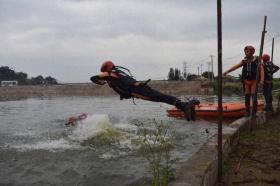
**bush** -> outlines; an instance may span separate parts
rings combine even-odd
[[[225,82],[223,85],[223,94],[228,95],[234,95],[232,94],[238,95],[242,95],[244,94],[243,85],[242,83],[238,82]],[[213,84],[215,94],[217,94],[218,88],[217,82]]]
[[[136,126],[137,126],[140,132],[138,141],[140,145],[140,151],[143,157],[149,162],[148,169],[153,175],[151,186],[167,186],[170,181],[174,176],[171,170],[171,156],[170,154],[173,147],[172,136],[168,127],[163,126],[162,122],[158,123],[154,120],[154,129],[149,129],[145,128],[143,123],[139,122]]]
[[[273,79],[273,88],[274,90],[279,89],[280,89],[280,80],[279,79],[275,79],[274,81]]]

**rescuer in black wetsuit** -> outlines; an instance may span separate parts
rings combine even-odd
[[[279,70],[279,67],[271,62],[270,60],[270,56],[268,54],[264,54],[262,57],[263,61],[264,75],[263,94],[264,95],[266,104],[265,109],[267,111],[273,111],[272,102],[273,101],[272,92],[273,85],[272,82],[273,78],[273,74]]]
[[[161,102],[176,106],[176,107],[184,112],[185,116],[188,121],[195,120],[195,105],[198,105],[200,102],[197,100],[192,100],[188,102],[184,102],[177,98],[176,97],[164,94],[153,89],[146,84],[151,80],[144,82],[139,82],[120,69],[130,70],[122,67],[116,66],[111,61],[107,61],[102,64],[101,69],[101,73],[90,78],[92,82],[99,85],[103,85],[107,83],[114,91],[120,95],[120,99],[140,98],[140,99],[152,101],[157,102]]]

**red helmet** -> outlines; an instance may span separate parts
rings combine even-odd
[[[115,66],[113,62],[111,61],[105,61],[102,65],[100,71],[103,72],[111,72],[114,66]]]
[[[246,47],[245,45],[244,51],[248,50],[252,51],[253,55],[255,52],[255,48],[253,46],[249,45],[247,45]]]
[[[262,60],[265,62],[269,62],[270,58],[271,57],[267,54],[265,54],[262,56]]]

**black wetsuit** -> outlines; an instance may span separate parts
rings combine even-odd
[[[167,95],[153,89],[146,84],[151,80],[144,82],[139,82],[131,76],[119,69],[119,68],[126,69],[122,67],[117,67],[115,66],[111,72],[108,72],[110,76],[100,77],[99,75],[93,76],[90,78],[92,82],[100,85],[104,85],[106,81],[109,86],[117,93],[120,95],[120,99],[138,98],[151,101],[157,102],[161,102],[176,106],[179,109],[184,112],[185,117],[188,121],[195,120],[195,105],[200,104],[199,100],[193,99],[188,102],[183,102],[179,99],[173,96]]]
[[[268,111],[272,111],[272,100],[273,102],[272,91],[273,86],[272,82],[273,78],[273,73],[277,72],[279,69],[279,67],[275,65],[271,62],[266,62],[263,64],[264,68],[264,77],[263,92],[264,98],[265,96],[266,105],[265,109]]]
[[[179,110],[184,110],[184,105],[185,103],[173,96],[167,95],[153,89],[144,82],[145,83],[140,83],[130,76],[124,72],[118,69],[113,71],[111,71],[119,77],[117,78],[113,76],[109,76],[104,78],[100,78],[99,76],[95,76],[91,77],[91,81],[98,84],[96,80],[105,80],[108,84],[114,91],[120,95],[120,99],[127,99],[135,97],[155,102],[161,102],[176,106]],[[138,84],[140,85],[135,85]]]
[[[117,93],[120,95],[120,99],[138,98],[151,101],[157,102],[161,102],[166,103],[170,105],[173,105],[184,112],[187,120],[195,120],[195,105],[196,105],[200,104],[199,100],[195,99],[193,99],[188,102],[184,102],[177,98],[176,97],[165,94],[162,93],[154,89],[147,85],[148,81],[144,82],[139,82],[137,81],[132,77],[121,70],[117,68],[116,68],[110,73],[114,73],[117,77],[112,76],[108,76],[103,78],[101,78],[97,75],[98,76],[93,76],[90,78],[92,82],[98,84],[102,85],[106,83],[102,82],[102,81],[106,81],[111,88]]]

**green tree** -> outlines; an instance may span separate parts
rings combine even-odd
[[[191,81],[197,79],[197,75],[195,74],[188,74],[187,79],[189,81]]]
[[[50,76],[49,76],[45,78],[45,83],[48,84],[57,84],[57,80],[54,78]]]
[[[174,80],[180,80],[181,74],[179,69],[175,68],[175,72],[174,75],[175,73]]]
[[[214,77],[214,74],[213,73],[209,71],[206,71],[202,73],[202,76],[208,79],[210,78],[211,80],[211,77]]]
[[[172,68],[170,68],[168,76],[168,80],[175,80],[175,76],[174,69]]]
[[[1,66],[0,69],[0,81],[11,80],[17,80],[20,85],[27,85],[25,84],[34,85],[38,85],[47,83],[48,84],[57,84],[57,80],[54,78],[50,76],[43,78],[44,77],[40,75],[36,77],[31,77],[33,78],[29,79],[27,74],[23,72],[16,72],[13,70],[9,68],[11,67],[5,66]]]
[[[45,82],[44,78],[40,75],[36,77],[31,79],[31,83],[36,85],[40,85],[45,83]]]
[[[1,81],[6,80],[14,80],[16,79],[16,75],[15,71],[11,69],[7,66],[3,66],[1,67],[0,68],[0,79]]]
[[[22,85],[27,84],[27,79],[28,75],[27,74],[22,72],[18,72],[17,74],[16,72],[16,78],[17,76],[16,80],[17,79],[19,84]]]

